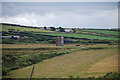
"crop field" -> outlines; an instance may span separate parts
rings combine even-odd
[[[101,33],[106,34],[114,35],[118,35],[120,33],[118,31],[114,31],[104,30],[93,30],[87,29],[89,30],[86,29],[82,29],[84,30],[80,30],[80,31],[93,32]]]
[[[9,75],[3,77],[12,78],[29,78],[32,70],[32,67],[35,66],[35,69],[33,74],[33,78],[68,78],[70,76],[78,76],[84,78],[88,78],[89,76],[93,76],[97,77],[98,76],[102,76],[106,74],[108,72],[118,72],[118,58],[117,60],[118,54],[118,48],[114,46],[110,46],[112,47],[106,48],[104,47],[100,49],[97,49],[96,47],[89,49],[79,49],[79,51],[73,52],[72,53],[59,56],[44,60],[43,61],[33,65],[23,68],[11,71],[10,73],[9,71]]]
[[[118,40],[118,38],[106,37],[98,36],[90,35],[80,34],[76,34],[72,33],[74,34],[66,33],[33,33],[35,34],[48,35],[55,36],[59,36],[70,37],[81,38],[92,39],[105,40]]]
[[[28,31],[41,32],[54,32],[52,31],[44,30],[31,28],[21,27],[16,26],[12,26],[2,25],[2,31],[7,31],[7,33],[10,29],[14,29],[16,31]]]

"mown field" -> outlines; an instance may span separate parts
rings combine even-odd
[[[100,46],[98,44],[95,48],[95,46],[92,48],[87,48],[83,47],[83,49],[79,49],[78,51],[72,52],[72,53],[59,56],[54,57],[49,59],[43,60],[43,61],[33,65],[23,68],[11,71],[9,74],[9,75],[3,77],[12,78],[29,78],[30,76],[31,70],[32,72],[32,67],[35,66],[35,69],[33,74],[33,78],[69,78],[67,77],[71,76],[75,77],[78,76],[82,78],[87,78],[91,76],[95,76],[96,77],[105,75],[108,72],[118,72],[118,58],[117,60],[118,54],[118,50],[117,46],[107,46],[99,49],[96,47]]]

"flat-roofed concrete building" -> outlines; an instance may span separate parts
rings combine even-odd
[[[64,46],[64,37],[60,36],[57,36],[56,39],[56,46]]]

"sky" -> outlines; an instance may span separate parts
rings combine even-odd
[[[2,2],[2,17],[0,17],[0,21],[4,22],[5,23],[13,23],[17,24],[34,26],[39,27],[43,26],[54,27],[61,27],[59,26],[66,28],[100,28],[105,29],[118,28],[118,2]]]

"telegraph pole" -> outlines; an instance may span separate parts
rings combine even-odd
[[[34,65],[31,73],[30,80],[32,80],[32,76],[34,71],[35,66]]]

